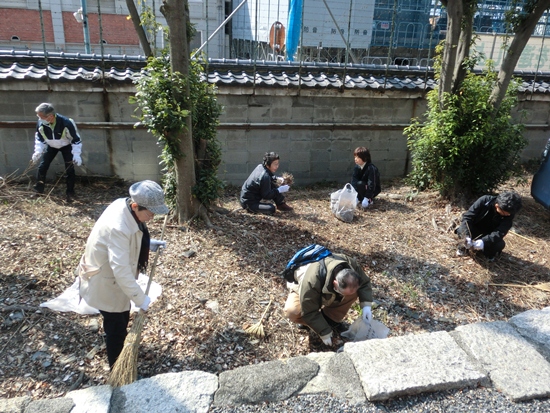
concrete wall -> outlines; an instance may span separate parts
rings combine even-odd
[[[359,90],[341,92],[329,89],[305,90],[269,88],[246,89],[235,87],[225,87],[219,89],[219,101],[225,107],[218,133],[224,158],[218,175],[229,184],[240,185],[261,160],[265,151],[277,151],[281,157],[280,172],[291,172],[299,185],[328,181],[343,183],[349,180],[353,166],[353,150],[358,146],[367,146],[371,151],[373,162],[379,167],[383,180],[403,176],[408,167],[408,152],[402,131],[412,117],[421,115],[426,110],[426,102],[421,94],[402,91],[381,93]],[[135,129],[134,107],[128,103],[128,98],[135,92],[132,84],[111,86],[105,94],[101,87],[90,87],[90,82],[71,82],[53,83],[49,92],[45,83],[28,80],[4,80],[0,86],[0,176],[26,173],[34,177],[35,169],[28,169],[34,145],[35,107],[44,100],[53,103],[59,113],[73,118],[79,128],[83,142],[83,167],[77,167],[77,174],[116,176],[132,181],[147,179],[159,180],[161,171],[158,155],[160,151],[155,139],[143,129]],[[526,109],[526,136],[530,143],[522,155],[523,160],[538,158],[548,138],[550,97],[536,95],[531,99],[521,100],[520,109]],[[52,165],[47,179],[52,180],[55,172],[62,172],[63,166],[60,155]]]

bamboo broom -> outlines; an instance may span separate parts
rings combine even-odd
[[[137,361],[142,330],[144,325],[146,312],[140,309],[134,320],[132,327],[126,337],[123,348],[113,367],[108,380],[108,384],[114,387],[118,387],[132,383],[137,380]],[[158,247],[151,269],[148,282],[145,293],[147,295],[153,278],[158,258],[162,248]],[[168,216],[166,214],[163,225],[160,240],[163,240],[164,232],[167,222]]]
[[[263,319],[267,312],[271,304],[272,300],[270,296],[270,300],[259,321],[246,329],[245,332],[254,336],[258,338],[262,338],[266,336],[265,335],[264,329],[262,323]]]

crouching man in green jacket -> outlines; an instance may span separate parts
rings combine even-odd
[[[325,345],[332,346],[332,329],[341,332],[344,328],[342,321],[357,298],[359,298],[364,320],[372,320],[372,313],[371,309],[373,298],[370,278],[366,274],[356,260],[343,254],[337,254],[333,254],[319,261],[304,265],[296,269],[294,273],[295,284],[291,285],[291,289],[284,308],[285,316],[292,322],[309,327],[319,335]]]

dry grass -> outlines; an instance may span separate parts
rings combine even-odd
[[[529,176],[521,181],[509,181],[501,190],[514,189],[522,195],[525,206],[515,220],[513,232],[506,237],[507,246],[500,259],[491,263],[479,256],[456,258],[455,253],[457,242],[452,231],[464,208],[446,202],[433,192],[417,193],[399,181],[385,184],[373,207],[357,213],[351,225],[339,221],[330,213],[330,194],[341,185],[293,188],[285,195],[294,212],[265,216],[246,213],[238,206],[238,188],[229,188],[220,202],[226,213],[211,213],[212,228],[197,220],[185,225],[168,224],[165,236],[168,246],[160,258],[155,278],[163,287],[163,294],[150,308],[141,336],[137,360],[139,375],[146,377],[171,371],[200,370],[215,373],[262,361],[292,357],[315,351],[336,350],[343,340],[328,349],[314,337],[290,324],[284,317],[282,310],[287,294],[286,284],[279,274],[296,250],[311,243],[323,244],[333,250],[355,256],[372,280],[376,305],[373,316],[390,327],[390,336],[447,330],[466,323],[505,320],[528,309],[540,309],[550,305],[550,293],[538,288],[519,288],[505,284],[538,285],[550,282],[550,214],[530,197]],[[74,281],[73,270],[77,263],[93,224],[106,206],[115,199],[127,194],[129,184],[116,180],[91,180],[77,183],[78,199],[72,204],[64,203],[64,188],[58,185],[47,198],[31,198],[30,184],[0,185],[0,252],[2,259],[0,282],[2,329],[0,336],[0,397],[57,397],[71,389],[106,383],[108,372],[101,327],[96,331],[93,322],[101,322],[101,317],[39,310],[39,304],[60,294]],[[261,339],[246,333],[245,329],[259,322],[266,336]],[[151,237],[158,239],[162,226],[162,218],[150,224]],[[359,315],[359,308],[353,308],[349,314],[349,322]],[[258,318],[273,299],[264,318]],[[19,321],[11,319],[14,312],[21,316]]]

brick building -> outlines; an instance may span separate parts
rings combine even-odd
[[[0,0],[0,50],[24,50],[41,51],[45,49],[50,52],[85,53],[84,25],[73,16],[84,4],[87,11],[90,52],[98,55],[102,53],[102,44],[104,55],[143,55],[138,37],[129,16],[126,0],[42,0],[39,4],[38,0]],[[198,48],[206,37],[206,33],[212,33],[225,18],[225,0],[189,0],[191,20],[197,30],[197,34],[191,44],[191,49]],[[228,42],[223,31],[208,44],[208,55],[213,58],[225,56]],[[159,9],[163,1],[154,1],[144,1],[150,8],[154,5],[157,22],[166,26],[165,20]],[[163,35],[161,31],[156,37],[155,41],[158,48],[163,48]],[[135,2],[140,13],[139,4]]]

